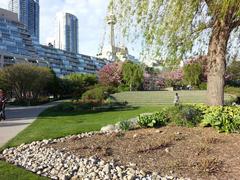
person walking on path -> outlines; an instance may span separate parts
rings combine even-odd
[[[174,99],[174,104],[175,106],[179,105],[180,98],[178,94],[179,93],[176,93]]]
[[[5,114],[5,110],[6,98],[3,90],[1,88],[0,90],[0,121],[3,120],[7,119],[6,118]]]

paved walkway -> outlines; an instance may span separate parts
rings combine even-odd
[[[60,103],[62,101],[56,101],[58,102],[53,102],[45,105],[29,107],[12,107],[6,108],[6,120],[0,122],[0,147],[2,146],[24,129],[32,123],[37,117],[41,112],[48,108],[56,105]]]

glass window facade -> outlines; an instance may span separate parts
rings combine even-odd
[[[46,66],[46,64],[54,70],[59,77],[72,73],[91,73],[93,74],[105,65],[106,61],[102,59],[72,52],[63,50],[57,49],[52,46],[46,46],[39,44],[39,42],[29,34],[27,29],[25,25],[19,22],[10,20],[5,17],[7,16],[0,16],[0,56],[3,55],[9,54],[10,60],[5,60],[6,64],[0,67],[2,67],[10,64],[17,63],[19,58],[24,62],[39,62],[39,64]],[[0,14],[6,11],[0,8]]]
[[[39,23],[40,25],[39,16],[40,18],[39,12],[40,14],[39,0],[9,0],[9,2],[8,6],[9,10],[13,12],[18,14],[18,18],[20,22],[21,22],[27,27],[28,31],[32,37],[33,36],[38,42],[39,40]]]
[[[67,13],[62,13],[60,17],[59,18],[58,37],[57,38],[57,47],[64,50],[75,53],[78,53],[78,21],[77,17],[71,14]]]

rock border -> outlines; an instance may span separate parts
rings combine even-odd
[[[77,135],[72,135],[57,139],[52,139],[39,141],[35,141],[29,144],[23,144],[17,147],[6,149],[0,155],[0,159],[4,160],[9,163],[19,166],[38,175],[47,177],[52,179],[59,180],[79,180],[77,179],[91,180],[100,179],[107,180],[111,179],[116,180],[120,179],[121,180],[153,180],[187,180],[190,178],[179,178],[171,176],[162,176],[156,172],[145,172],[137,168],[137,165],[130,163],[126,166],[121,166],[117,165],[114,161],[106,162],[98,158],[93,156],[88,158],[81,158],[72,154],[69,152],[63,152],[59,150],[55,150],[54,148],[45,147],[48,145],[59,142],[63,142],[69,139],[80,139],[86,137],[90,137],[97,134],[108,135],[120,132],[120,130],[115,130],[113,131],[97,131],[84,133]]]

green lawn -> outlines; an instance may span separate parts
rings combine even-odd
[[[68,135],[81,133],[83,132],[99,130],[102,126],[131,118],[145,112],[153,112],[158,110],[161,106],[157,106],[153,107],[144,107],[128,108],[120,110],[113,110],[105,112],[86,112],[82,111],[76,112],[57,112],[53,110],[55,108],[50,108],[41,114],[36,121],[10,141],[2,148],[10,147],[19,145],[23,143],[28,143],[36,140],[40,140],[61,137]],[[38,176],[25,170],[6,163],[0,160],[0,180],[30,180],[47,179]]]
[[[119,121],[128,119],[136,116],[142,113],[147,112],[151,112],[156,111],[161,107],[157,106],[152,107],[138,107],[128,108],[120,110],[114,110],[103,112],[88,112],[84,111],[74,112],[55,112],[52,108],[42,113],[34,123],[33,123],[27,128],[6,144],[3,148],[15,146],[19,145],[23,143],[28,143],[37,140],[56,138],[74,134],[82,133],[83,132],[100,130],[102,126],[109,124],[115,123]]]
[[[141,106],[152,105],[156,105],[173,104],[175,93],[178,93],[180,97],[180,102],[183,103],[206,103],[207,101],[207,92],[205,91],[139,91],[137,92],[125,92],[114,94],[113,97],[118,101],[122,101],[120,102],[126,101],[131,105],[137,105]],[[225,94],[225,99],[228,100],[232,97],[231,96],[226,94]]]
[[[162,92],[126,92],[113,95],[117,100],[122,101],[127,101],[133,105],[141,105],[138,107],[129,108],[118,110],[114,110],[102,112],[89,112],[85,111],[71,112],[58,112],[51,108],[42,113],[35,122],[30,125],[30,126],[20,133],[13,139],[8,142],[1,150],[5,148],[19,145],[23,143],[29,143],[36,140],[40,140],[54,138],[62,137],[68,135],[74,134],[78,134],[83,132],[100,130],[101,127],[108,124],[111,124],[134,117],[142,113],[147,112],[151,112],[158,111],[162,106],[158,105],[168,104],[172,104],[175,92],[160,91]],[[0,180],[10,180],[14,179],[21,180],[29,180],[46,179],[40,177],[25,170],[8,164],[4,162],[0,161]],[[198,103],[205,102],[206,91],[182,91],[178,92],[180,96],[181,102],[186,103]]]
[[[13,165],[7,164],[6,162],[0,161],[0,180],[46,180],[48,179],[43,177],[37,176],[37,175],[23,169],[15,166]]]

